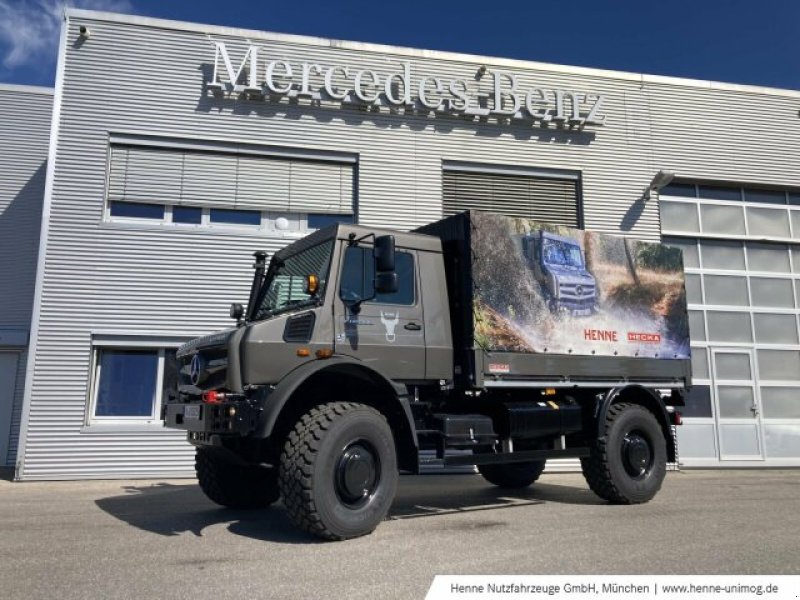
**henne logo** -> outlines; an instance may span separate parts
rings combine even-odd
[[[384,106],[409,109],[421,113],[443,113],[508,121],[527,121],[535,124],[581,130],[588,126],[601,126],[604,122],[605,96],[597,93],[540,87],[522,89],[514,73],[482,67],[469,77],[451,78],[419,73],[413,62],[404,60],[387,72],[357,68],[342,64],[328,65],[306,62],[294,62],[267,56],[265,47],[250,44],[243,53],[229,51],[224,42],[215,42],[214,68],[211,80],[206,82],[207,89],[217,94],[240,96],[268,101],[284,97],[309,99],[324,104],[348,104],[376,107]]]

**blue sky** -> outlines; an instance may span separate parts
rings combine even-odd
[[[147,16],[317,36],[630,71],[778,87],[800,89],[800,0],[638,0],[492,1],[452,0],[435,2],[302,0],[274,2],[263,0],[69,0],[71,5]],[[0,0],[0,82],[53,85],[62,0]]]

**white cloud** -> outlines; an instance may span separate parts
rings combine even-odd
[[[50,68],[55,61],[64,6],[69,6],[104,11],[128,13],[133,12],[133,5],[127,0],[0,0],[0,49],[3,53],[2,64],[7,70],[13,70],[28,66],[44,69]]]

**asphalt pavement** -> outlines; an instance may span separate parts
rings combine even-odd
[[[547,474],[529,490],[513,494],[493,488],[476,475],[404,476],[388,519],[370,536],[343,542],[321,542],[293,529],[281,504],[259,512],[221,509],[206,499],[192,480],[166,481],[0,482],[0,594],[4,598],[299,598],[423,598],[436,574],[800,574],[800,470],[671,471],[659,495],[647,505],[610,506],[591,494],[579,474]]]

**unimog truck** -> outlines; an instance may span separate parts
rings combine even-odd
[[[524,488],[537,481],[548,459],[579,458],[590,489],[610,503],[647,503],[661,487],[668,462],[677,460],[674,430],[691,376],[681,251],[662,246],[471,210],[406,233],[338,223],[319,230],[277,252],[269,261],[258,251],[248,304],[230,307],[237,326],[184,344],[177,352],[179,377],[162,410],[165,426],[188,431],[188,441],[196,447],[196,470],[201,488],[215,503],[232,508],[264,508],[281,498],[291,520],[302,529],[325,539],[340,540],[371,533],[392,505],[400,473],[418,473],[423,459],[445,467],[474,465],[488,483],[504,488]],[[585,252],[603,305],[602,315],[567,320],[552,314],[524,247],[546,230]]]
[[[534,274],[541,286],[549,307],[554,312],[564,311],[572,315],[591,315],[597,308],[596,280],[586,269],[584,254],[576,240],[545,231],[539,231],[522,239],[524,252],[529,261]]]

